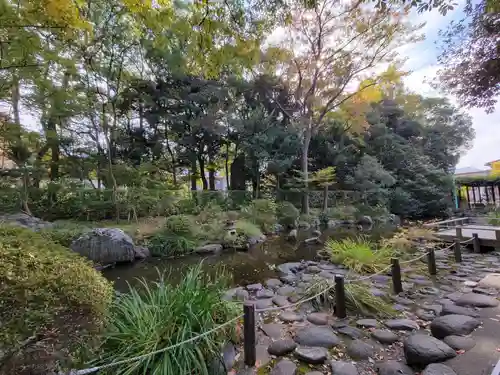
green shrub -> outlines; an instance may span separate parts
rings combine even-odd
[[[44,366],[51,370],[58,358],[51,358],[51,350],[62,345],[67,352],[67,356],[71,357],[78,348],[76,347],[86,335],[89,330],[99,329],[111,302],[113,292],[112,285],[98,272],[94,269],[92,263],[75,253],[45,238],[40,234],[18,227],[0,226],[0,313],[2,325],[0,332],[0,352],[7,348],[10,350],[28,337],[40,335],[36,340],[42,347],[48,346]],[[18,366],[31,366],[28,344],[27,355],[22,350],[17,359]],[[22,373],[14,370],[10,373]],[[28,362],[23,364],[23,358]]]
[[[253,238],[262,236],[262,232],[260,228],[256,225],[250,222],[243,220],[238,220],[235,224],[236,230],[238,234],[238,235],[242,235],[246,237],[247,238]]]
[[[143,283],[140,289],[130,288],[130,292],[121,296],[112,307],[108,328],[104,336],[103,355],[99,363],[108,363],[128,359],[182,342],[207,331],[236,317],[240,311],[241,307],[229,302],[222,301],[221,297],[228,286],[227,275],[219,273],[212,279],[201,271],[201,264],[189,271],[178,285],[172,286],[162,277],[159,282],[152,284]],[[109,374],[190,374],[194,371],[199,374],[208,374],[207,363],[219,355],[222,344],[234,334],[237,322],[236,322],[199,339],[167,351],[132,362],[113,367],[109,370]]]
[[[179,256],[191,253],[198,244],[198,241],[192,238],[177,234],[174,234],[166,232],[160,232],[150,237],[146,242],[148,248],[153,256]]]
[[[58,244],[69,248],[73,240],[77,238],[84,233],[89,231],[92,229],[82,224],[66,223],[57,223],[51,228],[46,228],[39,231],[40,234],[45,238]]]
[[[187,215],[172,215],[166,219],[166,221],[164,225],[165,231],[174,234],[183,235],[192,234],[194,226],[193,218]]]
[[[500,210],[498,209],[488,212],[487,216],[488,218],[488,223],[495,226],[499,226],[500,224]]]
[[[338,241],[332,240],[328,240],[325,245],[325,249],[330,256],[332,262],[343,265],[352,270],[359,273],[369,273],[378,272],[390,264],[390,260],[393,254],[393,250],[390,248],[384,248],[376,249],[372,243],[361,238],[355,239],[348,238]]]
[[[354,220],[356,217],[358,213],[357,209],[353,206],[347,205],[338,205],[340,206],[333,207],[327,210],[326,215],[327,216],[331,219],[340,220]]]
[[[250,205],[243,207],[241,211],[244,218],[260,227],[264,232],[268,233],[273,231],[273,225],[277,222],[276,213],[277,206],[275,202],[271,200],[265,199],[255,199]]]
[[[187,199],[181,199],[178,201],[176,203],[177,210],[178,214],[196,215],[200,212],[201,208],[194,199],[190,198],[185,198]]]
[[[278,222],[286,227],[295,227],[300,214],[299,210],[290,202],[282,202],[278,205],[277,212]]]

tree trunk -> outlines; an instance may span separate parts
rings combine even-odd
[[[326,212],[328,209],[328,195],[329,189],[328,184],[325,184],[324,188],[323,205],[323,212]]]
[[[191,174],[190,178],[191,182],[191,190],[193,191],[197,191],[197,164],[196,159],[195,157],[191,157]]]
[[[53,181],[57,180],[59,177],[59,162],[60,156],[58,134],[57,135],[56,123],[52,117],[48,120],[47,127],[47,142],[49,147],[51,151],[50,176],[50,180]]]
[[[231,189],[230,185],[229,166],[229,144],[230,143],[226,142],[226,146],[225,165],[225,172],[226,186],[226,190],[227,190]]]
[[[309,147],[312,135],[312,119],[310,119],[307,127],[305,130],[303,145],[302,150],[302,161],[301,159],[302,172],[304,183],[304,190],[302,198],[302,213],[308,215],[309,213],[309,206],[308,183],[308,155]]]
[[[213,168],[209,168],[208,170],[209,174],[209,189],[213,191],[217,190],[216,189],[215,176],[216,172]]]
[[[205,162],[202,156],[200,155],[199,154],[198,159],[200,170],[200,175],[202,182],[203,190],[208,190],[208,183],[205,174]]]
[[[15,75],[14,74],[12,86],[13,84],[12,91],[12,104],[13,110],[14,122],[16,125],[20,125],[20,84],[19,79],[17,75]]]

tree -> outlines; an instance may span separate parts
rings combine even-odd
[[[458,97],[461,104],[470,107],[480,107],[485,108],[487,112],[493,112],[497,97],[500,93],[500,40],[498,36],[500,32],[500,7],[493,1],[481,0],[477,5],[473,5],[471,1],[467,2],[465,9],[465,17],[457,22],[452,22],[448,29],[441,33],[442,41],[442,53],[438,61],[443,68],[438,72],[439,87]]]
[[[325,118],[345,102],[355,95],[359,90],[350,91],[348,86],[367,77],[382,63],[395,59],[394,47],[412,40],[414,29],[404,19],[404,10],[388,7],[378,10],[362,6],[359,1],[343,2],[336,0],[323,0],[317,2],[311,7],[303,7],[302,2],[294,3],[291,9],[292,21],[285,31],[285,39],[289,53],[289,58],[283,66],[282,70],[295,102],[295,112],[289,114],[302,129],[301,168],[306,192],[308,188],[308,162],[310,142],[313,136],[325,124]],[[364,90],[379,82],[384,76],[375,76],[370,83],[359,89]],[[302,209],[305,214],[309,212],[308,195],[304,194]]]

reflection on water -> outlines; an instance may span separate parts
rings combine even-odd
[[[245,285],[251,283],[261,282],[268,278],[276,276],[274,265],[292,261],[307,260],[315,260],[318,251],[323,245],[305,245],[302,241],[310,236],[310,232],[299,232],[299,238],[297,243],[290,243],[282,236],[271,237],[264,243],[253,247],[248,252],[224,251],[220,254],[207,256],[193,255],[175,259],[153,258],[130,265],[121,265],[103,271],[104,276],[115,282],[115,287],[122,292],[128,291],[127,282],[133,285],[138,283],[137,277],[150,281],[156,281],[160,272],[168,273],[168,279],[174,283],[180,280],[185,272],[192,266],[203,260],[203,267],[208,273],[213,273],[219,268],[223,267],[231,275],[234,285]],[[368,232],[359,231],[355,228],[340,227],[326,230],[320,238],[324,241],[330,238],[338,239],[363,235],[367,236],[375,241],[393,232],[394,227],[378,227]]]

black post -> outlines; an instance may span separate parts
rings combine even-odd
[[[495,187],[494,183],[491,187],[492,189],[492,197],[493,205],[496,206],[495,188]]]
[[[488,189],[489,187],[487,183],[485,186],[485,188],[486,202],[486,206],[488,206],[489,202],[489,194]]]
[[[472,186],[472,192],[474,204],[476,204],[476,199],[475,188],[476,187]]]
[[[473,241],[472,240],[473,245],[473,249],[474,253],[480,253],[480,245],[479,238],[477,233],[473,233],[472,235]]]
[[[469,209],[471,209],[470,195],[469,192],[469,186],[466,186],[466,191],[468,206]]]
[[[435,258],[435,254],[434,249],[430,249],[427,255],[428,267],[430,275],[436,275],[437,273],[436,263]]]
[[[391,266],[392,279],[393,285],[393,290],[395,294],[398,294],[403,292],[403,290],[401,278],[401,270],[399,262],[400,261],[396,258],[392,258],[391,261],[392,265]]]
[[[256,337],[255,314],[255,304],[247,300],[244,304],[244,320],[243,324],[244,334],[244,364],[251,367],[255,366],[256,358]]]
[[[457,263],[461,263],[462,261],[461,246],[460,241],[459,239],[455,239],[454,246],[454,256],[455,260]]]
[[[335,283],[335,313],[338,318],[344,318],[347,316],[346,309],[345,299],[344,276],[342,275],[335,275],[334,279]]]

